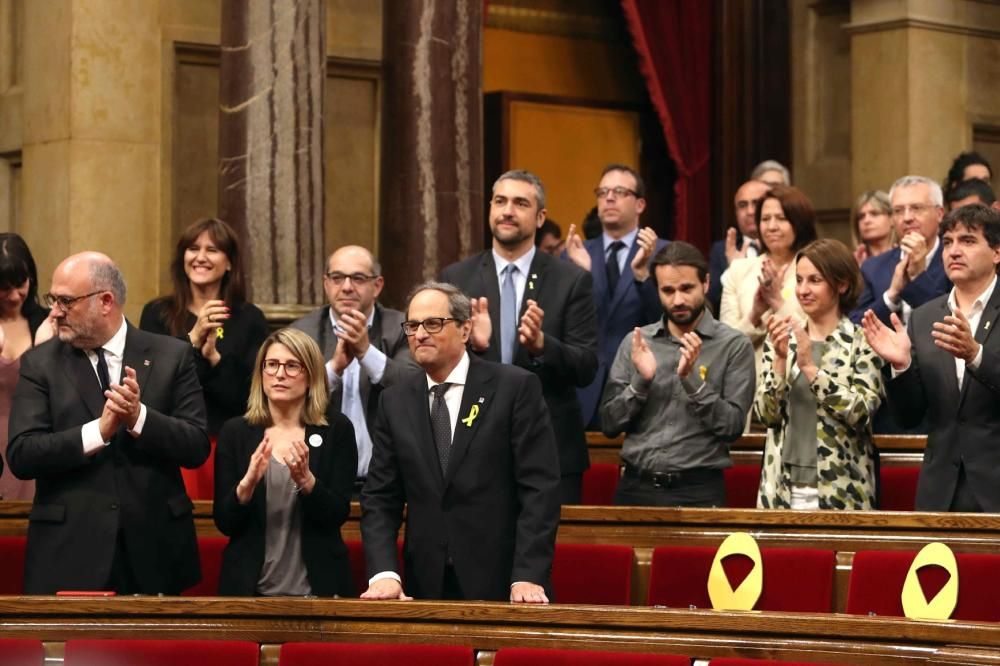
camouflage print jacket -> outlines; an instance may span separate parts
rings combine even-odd
[[[817,469],[819,509],[873,509],[875,501],[875,471],[871,421],[882,400],[883,392],[881,372],[882,361],[867,344],[860,326],[856,326],[845,317],[841,319],[836,330],[826,338],[826,350],[820,360],[818,372],[810,387],[817,401]],[[758,508],[790,508],[791,481],[782,463],[782,448],[789,419],[787,396],[789,384],[799,372],[795,359],[796,343],[791,337],[785,376],[776,376],[773,371],[774,351],[769,339],[765,344],[763,369],[757,388],[754,407],[757,417],[768,427],[758,498]]]

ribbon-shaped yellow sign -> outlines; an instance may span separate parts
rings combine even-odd
[[[224,331],[223,327],[218,327],[215,332],[217,340],[218,339],[223,339],[224,337]]]
[[[718,549],[709,574],[708,583],[708,592],[714,610],[752,610],[762,592],[763,576],[763,568],[759,546],[749,533],[734,533],[725,539]],[[745,555],[753,561],[753,568],[735,591],[731,586],[722,564],[723,558],[734,554]]]
[[[477,404],[473,404],[470,409],[469,415],[461,421],[468,427],[471,427],[474,421],[479,413],[479,407]]]
[[[916,556],[907,575],[902,589],[901,600],[905,616],[912,619],[947,621],[954,611],[957,601],[959,581],[957,563],[954,553],[945,543],[933,542],[925,546]],[[917,575],[918,569],[930,565],[942,566],[950,575],[948,580],[931,601],[927,600]]]

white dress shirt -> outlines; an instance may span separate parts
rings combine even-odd
[[[123,316],[121,325],[117,331],[102,347],[108,368],[109,382],[120,384],[123,373],[123,358],[127,329],[127,324]],[[82,444],[84,453],[89,455],[109,445],[111,440],[105,441],[101,435],[98,418],[83,425],[81,432]],[[140,412],[134,427],[128,432],[134,437],[138,437],[141,433],[147,414],[146,406],[140,402]],[[95,375],[98,379],[98,383],[94,388],[95,392],[100,385],[100,380],[97,370],[98,357],[95,350],[84,350],[94,370]]]
[[[515,313],[520,313],[525,289],[529,276],[530,267],[537,248],[532,246],[525,254],[513,261],[509,261],[500,256],[495,249],[492,252],[497,273],[498,287],[502,295],[503,283],[503,270],[510,264],[514,264],[518,270],[513,276],[513,280],[516,296],[516,302]],[[520,318],[515,314],[515,320]]]
[[[975,299],[966,318],[969,322],[971,333],[974,337],[978,329],[982,315],[991,298],[997,282],[995,275],[988,287]],[[967,363],[964,360],[956,357],[955,360],[958,385],[961,390]],[[953,314],[959,310],[954,286],[948,297],[948,306]],[[968,364],[972,369],[977,369],[982,361],[983,351],[982,345],[980,345],[975,359]]]

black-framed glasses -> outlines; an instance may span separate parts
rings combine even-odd
[[[594,193],[598,199],[604,199],[608,194],[612,194],[617,198],[623,198],[630,195],[638,197],[638,193],[634,190],[622,186],[618,186],[613,188],[599,187],[594,190]]]
[[[424,329],[428,334],[436,334],[442,331],[446,322],[453,321],[461,321],[456,318],[431,317],[421,321],[409,320],[401,323],[402,330],[406,336],[412,336],[416,334],[421,325]]]
[[[76,297],[56,295],[50,293],[44,294],[44,299],[47,305],[51,308],[58,305],[61,310],[65,312],[69,310],[73,305],[82,300],[104,292],[105,290],[98,290]]]
[[[263,372],[271,376],[276,376],[280,368],[284,368],[285,375],[289,378],[294,378],[300,375],[303,371],[305,367],[302,363],[296,360],[291,360],[283,362],[276,359],[265,359],[262,364],[262,368]]]
[[[325,277],[331,281],[334,285],[339,286],[343,284],[346,279],[350,279],[352,284],[356,286],[361,286],[378,278],[378,275],[371,275],[360,273],[347,274],[334,271],[323,274]]]

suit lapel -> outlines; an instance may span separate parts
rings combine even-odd
[[[631,263],[635,256],[639,247],[637,242],[634,241],[627,254],[625,262],[625,268],[621,272],[614,294],[611,295],[609,311],[609,316],[612,316],[616,309],[621,304],[629,290],[634,278],[631,268]]]
[[[445,486],[452,482],[478,431],[485,411],[490,408],[495,387],[494,381],[495,377],[489,366],[470,357],[470,365],[458,418],[455,425],[447,472],[445,476]]]
[[[606,264],[604,255],[602,237],[588,240],[586,246],[591,257],[591,270],[595,300],[600,320],[605,320],[612,295],[608,293],[608,284],[606,274]]]
[[[122,376],[124,378],[125,366],[131,367],[136,373],[136,379],[141,391],[151,371],[154,360],[149,352],[149,346],[142,333],[128,323],[123,357]],[[111,378],[112,382],[120,382],[120,378]]]
[[[1000,288],[995,287],[989,302],[986,305],[980,319],[974,338],[980,345],[985,346],[1000,316]],[[960,393],[959,408],[960,409],[967,393],[969,385],[972,383],[970,374],[967,369]]]
[[[95,369],[84,351],[73,347],[67,344],[63,346],[64,363],[63,367],[69,379],[77,389],[84,404],[93,418],[99,418],[103,410],[105,401],[101,394],[100,385]]]
[[[501,308],[500,299],[501,299],[496,267],[491,250],[482,252],[478,273],[480,284],[480,291],[487,299],[490,318],[493,323],[488,355],[496,361],[500,361],[500,334]]]
[[[541,252],[536,251],[531,263],[526,279],[524,291],[518,316],[518,324],[526,311],[528,300],[534,300],[542,308],[542,299],[550,292],[547,288],[547,270],[549,257]],[[528,362],[527,353],[515,338],[513,362],[518,365],[527,366]]]
[[[406,402],[406,411],[409,427],[405,429],[411,434],[430,474],[440,487],[444,481],[430,420],[430,403],[426,375],[422,372],[415,376],[409,387],[410,397]]]

